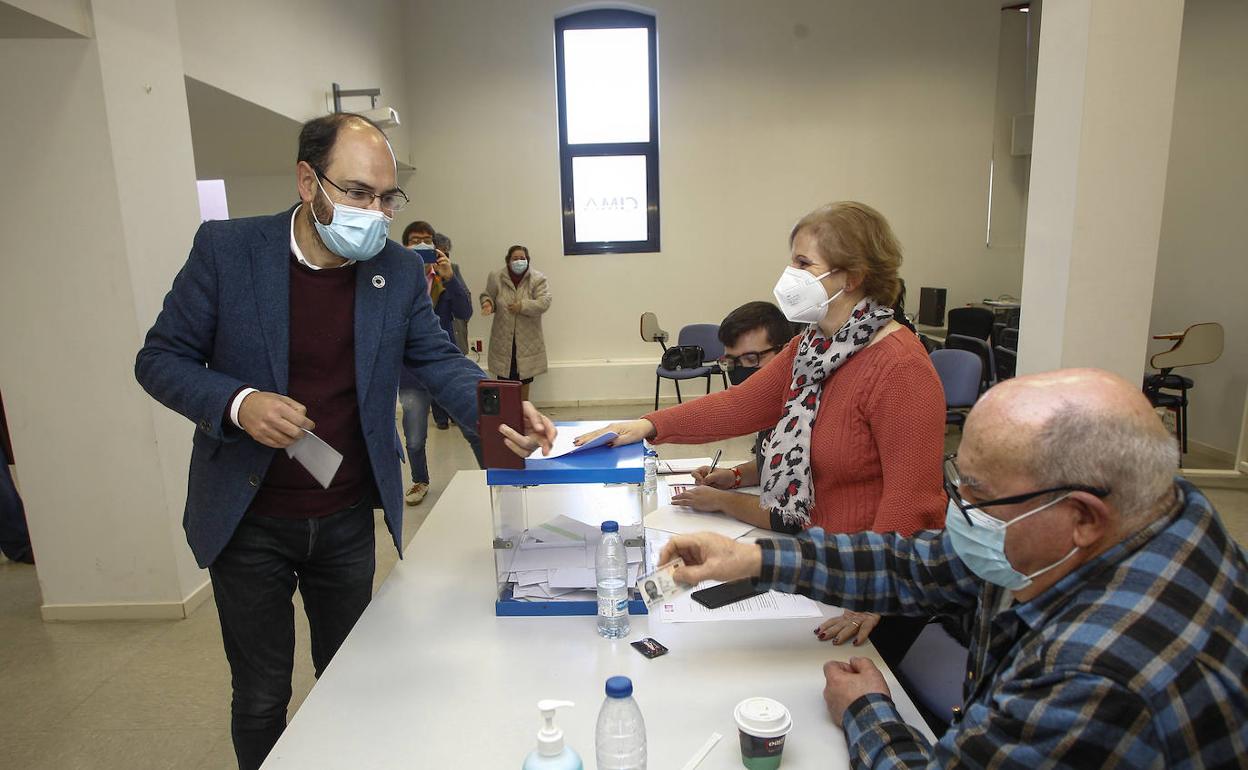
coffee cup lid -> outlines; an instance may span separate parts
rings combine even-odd
[[[734,710],[734,716],[739,728],[750,735],[761,738],[779,737],[788,733],[792,725],[791,717],[786,707],[774,699],[763,697],[750,697],[739,702]]]

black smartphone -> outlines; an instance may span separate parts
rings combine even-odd
[[[503,437],[498,431],[500,425],[505,424],[523,434],[523,414],[520,396],[520,383],[516,381],[490,380],[480,380],[477,385],[478,429],[484,463],[486,468],[525,469],[524,459],[515,454],[505,445]]]
[[[693,592],[690,598],[709,609],[716,609],[766,592],[760,588],[747,579],[725,583]]]

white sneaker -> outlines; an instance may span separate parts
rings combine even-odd
[[[428,490],[428,483],[417,483],[412,485],[405,495],[405,500],[407,505],[412,506],[418,505],[426,497]]]

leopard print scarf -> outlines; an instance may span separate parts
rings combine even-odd
[[[809,454],[812,428],[817,414],[824,380],[858,351],[867,346],[876,333],[892,320],[893,311],[868,298],[857,304],[845,324],[830,338],[823,336],[817,324],[812,324],[803,334],[794,359],[790,391],[779,421],[768,438],[763,450],[766,465],[761,470],[765,480],[760,494],[763,505],[779,513],[786,524],[808,526],[814,501]]]

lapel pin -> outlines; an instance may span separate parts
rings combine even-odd
[[[374,275],[372,278],[372,285],[376,288],[383,288],[385,285],[385,280],[383,276],[379,275]]]

